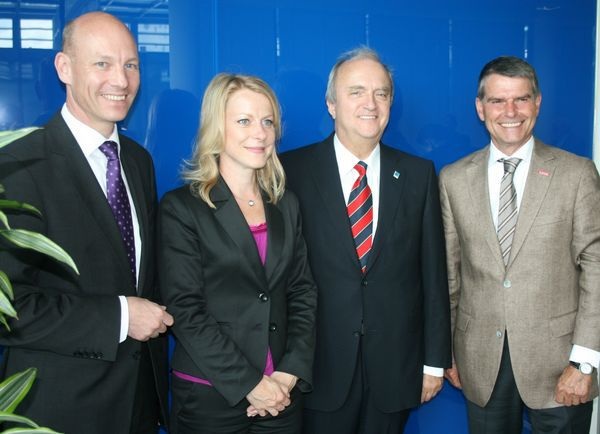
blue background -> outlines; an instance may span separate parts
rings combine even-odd
[[[434,161],[437,169],[485,145],[489,139],[474,110],[477,78],[481,67],[492,58],[503,54],[525,57],[538,71],[543,99],[535,135],[549,143],[591,158],[592,154],[596,2],[591,0],[507,0],[500,2],[485,0],[412,1],[402,0],[269,0],[245,1],[240,0],[30,1],[1,2],[0,9],[0,130],[44,123],[63,103],[65,94],[53,70],[53,57],[60,44],[60,32],[65,22],[89,10],[106,10],[125,21],[139,40],[142,66],[142,86],[135,105],[120,128],[148,148],[155,158],[160,195],[178,184],[180,162],[189,156],[198,122],[199,105],[205,86],[217,72],[226,71],[259,75],[272,85],[278,94],[283,111],[284,135],[279,150],[287,150],[323,139],[334,127],[326,110],[324,95],[328,72],[340,53],[363,43],[377,50],[394,72],[396,93],[390,121],[383,142]],[[462,394],[446,383],[441,395],[412,414],[406,433],[467,433],[466,418]],[[50,29],[43,32],[48,48],[22,48],[38,37],[22,32],[32,18],[49,21]]]

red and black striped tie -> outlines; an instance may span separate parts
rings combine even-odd
[[[373,220],[373,204],[371,190],[368,185],[366,176],[367,164],[361,161],[359,161],[354,168],[359,174],[359,175],[352,188],[348,201],[347,210],[350,221],[352,233],[355,243],[357,253],[363,274],[365,273],[369,253],[372,246]]]

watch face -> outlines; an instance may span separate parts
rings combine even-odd
[[[587,363],[581,363],[579,367],[580,372],[587,375],[591,374],[593,371],[593,367],[591,364]]]

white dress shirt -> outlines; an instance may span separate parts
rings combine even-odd
[[[504,163],[497,161],[502,158],[519,158],[522,160],[517,167],[513,176],[513,183],[515,187],[517,195],[517,209],[520,209],[521,200],[524,192],[534,147],[534,140],[533,135],[527,142],[512,155],[508,156],[501,152],[492,141],[490,145],[490,153],[488,163],[488,180],[490,207],[495,228],[497,229],[498,219],[499,198],[501,181],[504,173]],[[580,363],[587,362],[598,368],[600,361],[600,352],[584,347],[577,345],[573,345],[569,360]]]
[[[378,143],[369,156],[365,160],[360,160],[345,147],[340,141],[336,133],[334,137],[334,147],[345,204],[347,204],[354,183],[360,174],[353,167],[360,161],[362,161],[367,164],[367,182],[371,190],[373,203],[373,226],[372,235],[374,240],[378,222],[378,215],[380,192],[380,146]],[[422,373],[442,378],[444,372],[443,368],[432,367],[425,365]]]
[[[120,156],[120,144],[116,124],[111,135],[108,139],[97,131],[82,122],[73,116],[65,103],[60,113],[64,120],[80,147],[102,190],[106,197],[106,176],[108,160],[99,148],[105,141],[110,140],[116,142],[119,154]],[[121,163],[121,172],[128,196],[131,210],[135,245],[136,267],[136,281],[139,277],[139,273],[142,247],[139,223],[137,217],[136,210],[132,199],[125,172]],[[129,318],[127,301],[125,296],[119,296],[119,300],[121,305],[121,320],[119,342],[123,342],[127,338]]]

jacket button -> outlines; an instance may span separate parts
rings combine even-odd
[[[277,330],[277,324],[275,323],[270,323],[269,328],[269,330],[273,332]]]
[[[512,284],[510,280],[506,279],[507,280],[504,280],[503,284],[504,288],[511,288]]]
[[[139,360],[141,356],[141,351],[135,351],[132,356],[134,360]]]
[[[363,287],[367,287],[368,285],[368,281],[365,277],[365,279],[362,279],[361,284]]]
[[[265,293],[260,293],[258,297],[259,297],[259,300],[263,302],[267,302],[269,299],[268,295]]]
[[[496,333],[497,338],[501,338],[502,336],[503,335],[501,330],[497,330]]]

